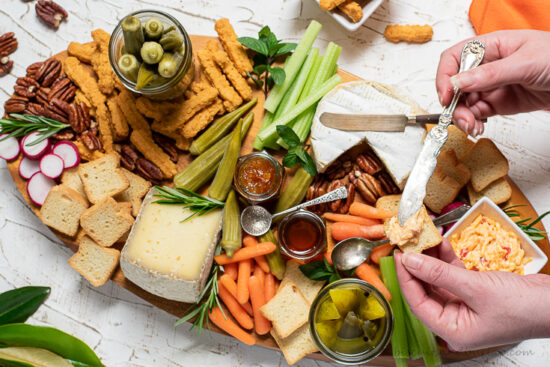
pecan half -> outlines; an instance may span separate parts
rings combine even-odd
[[[103,147],[101,141],[99,137],[89,130],[83,132],[80,136],[80,138],[84,145],[90,150],[99,150]]]
[[[80,133],[86,130],[90,127],[91,123],[90,117],[87,110],[87,106],[86,108],[85,104],[83,108],[81,104],[70,104],[68,107],[68,121],[75,133]],[[91,134],[97,135],[96,131],[92,131]]]
[[[136,161],[137,161],[139,157],[137,152],[129,145],[125,145],[127,144],[121,146],[120,157],[120,162],[122,166],[128,170],[132,171],[135,169]]]
[[[330,209],[333,212],[338,213],[341,205],[342,205],[342,199],[341,199],[328,203],[327,204],[327,205]],[[327,192],[329,192],[343,186],[342,182],[339,180],[333,180],[328,187]]]
[[[43,62],[37,62],[28,66],[26,70],[26,76],[33,79],[37,80],[37,78],[38,72],[41,67],[43,64]]]
[[[158,145],[170,156],[170,160],[174,162],[177,162],[178,158],[178,153],[176,148],[172,139],[169,138],[159,134],[153,134],[153,138],[157,145]]]
[[[12,53],[17,48],[18,44],[13,32],[9,32],[0,36],[0,54],[4,55],[8,55]]]
[[[26,77],[22,77],[17,79],[14,88],[15,93],[22,96],[29,98],[34,98],[39,90],[40,86],[34,79]]]
[[[9,99],[5,102],[4,107],[5,113],[9,114],[14,113],[19,113],[24,112],[26,108],[29,101],[28,98],[22,96],[14,95]]]
[[[347,160],[343,162],[339,161],[334,162],[325,173],[330,180],[340,179],[342,178],[351,171],[353,167],[353,163],[351,161]]]
[[[148,180],[154,183],[160,183],[163,178],[163,174],[161,170],[153,163],[148,160],[143,158],[139,158],[136,162],[136,171],[139,175]]]
[[[36,74],[36,79],[40,84],[42,86],[46,87],[50,87],[59,76],[61,72],[62,66],[60,61],[53,57],[51,57],[44,62],[38,70]]]
[[[349,210],[351,205],[354,201],[355,197],[355,186],[351,183],[350,182],[347,186],[348,196],[345,202],[340,206],[339,210],[340,214],[347,214]]]
[[[10,60],[8,55],[2,54],[0,52],[0,77],[9,73],[13,67],[13,63],[14,64],[12,60]]]
[[[45,116],[54,119],[61,122],[68,123],[69,104],[61,100],[53,99],[49,104],[45,106]]]
[[[52,135],[52,138],[58,140],[73,140],[75,136],[74,132],[70,129],[67,128],[59,132]]]
[[[356,185],[358,190],[361,195],[369,204],[373,204],[377,199],[385,194],[385,193],[380,183],[376,178],[372,176],[367,173],[363,172],[357,177]]]
[[[365,172],[372,175],[382,170],[382,165],[380,161],[372,151],[370,151],[363,154],[357,155],[356,161],[357,165]]]
[[[67,18],[68,16],[67,12],[59,5],[52,1],[40,0],[35,4],[35,9],[38,16],[46,23],[57,29],[59,26],[61,21]]]
[[[63,101],[68,102],[74,98],[76,92],[76,88],[69,78],[65,77],[66,76],[61,76],[52,84],[50,92],[48,95],[48,100],[51,100],[55,98]]]
[[[386,193],[391,194],[398,194],[400,191],[396,184],[394,182],[390,175],[387,172],[383,171],[377,175],[377,178]]]
[[[28,114],[36,116],[44,116],[45,112],[43,105],[36,103],[29,103],[25,111],[25,114]]]
[[[37,91],[36,98],[37,102],[38,102],[43,105],[47,105],[49,102],[48,96],[50,92],[50,88],[42,87]]]

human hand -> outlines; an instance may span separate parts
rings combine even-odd
[[[480,120],[498,114],[512,114],[542,109],[550,107],[550,32],[528,30],[497,31],[495,32],[465,40],[442,52],[436,78],[436,87],[441,105],[446,106],[451,102],[454,85],[468,94],[458,105],[453,116],[456,125],[466,132],[474,136],[483,132],[485,126]],[[461,52],[466,42],[476,38],[485,44],[485,56],[481,65],[474,69],[458,74]]]
[[[539,274],[526,276],[507,272],[479,272],[466,270],[463,264],[456,256],[449,242],[445,239],[442,244],[432,250],[433,256],[411,253],[404,254],[397,252],[395,256],[396,270],[402,293],[413,313],[430,329],[445,340],[453,351],[462,351],[512,343],[531,338],[550,337],[550,317],[548,311],[550,304],[550,276]]]

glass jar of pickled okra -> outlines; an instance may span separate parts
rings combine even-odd
[[[365,281],[353,278],[347,278],[333,282],[321,290],[311,305],[309,317],[309,326],[312,337],[317,346],[324,355],[338,363],[352,365],[366,363],[381,354],[390,341],[394,322],[393,313],[390,305],[383,295],[374,287]]]
[[[172,16],[164,12],[153,10],[140,10],[127,15],[117,25],[112,33],[109,46],[109,57],[111,65],[115,73],[124,86],[133,92],[142,94],[154,99],[172,99],[182,95],[194,78],[194,66],[191,41],[183,26]]]
[[[238,161],[234,174],[234,185],[238,193],[250,203],[255,204],[266,202],[276,197],[280,192],[284,179],[285,171],[279,162],[270,155],[264,152],[256,152],[240,157]]]
[[[305,261],[313,259],[322,252],[326,245],[326,227],[323,219],[316,214],[307,210],[301,209],[285,216],[278,224],[278,236],[281,251],[287,256],[301,261]]]

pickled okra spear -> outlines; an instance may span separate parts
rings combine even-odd
[[[144,28],[145,32],[145,33],[148,39],[151,40],[159,40],[162,35],[164,30],[164,26],[163,24],[159,19],[155,18],[151,18],[146,21]]]
[[[313,181],[314,177],[309,174],[302,166],[296,170],[294,177],[291,180],[288,185],[279,198],[276,204],[275,213],[283,211],[303,201],[309,187]],[[281,216],[274,218],[274,222],[277,222],[277,219],[282,219]]]
[[[242,247],[242,233],[240,221],[240,212],[238,202],[234,190],[230,190],[224,207],[223,222],[223,229],[222,238],[220,242],[223,249],[228,257],[232,257],[235,251]]]
[[[242,120],[240,120],[232,135],[231,139],[226,149],[208,193],[211,198],[220,201],[225,201],[233,182],[233,177],[238,158],[239,158],[241,147],[241,136]]]
[[[170,78],[175,76],[184,57],[178,52],[171,53],[165,52],[158,66],[158,71],[159,75],[165,78]]]
[[[144,43],[141,48],[140,55],[144,62],[148,64],[155,64],[159,63],[162,59],[164,52],[163,47],[159,43],[150,41]]]
[[[282,280],[286,269],[286,265],[284,260],[281,254],[279,245],[275,236],[271,230],[259,237],[259,242],[271,242],[277,246],[276,250],[268,254],[264,255],[272,273],[277,279]]]
[[[122,55],[118,62],[119,69],[124,76],[133,82],[137,81],[140,64],[136,57],[131,54]]]
[[[140,90],[157,79],[159,76],[151,65],[147,65],[146,63],[142,63],[139,69],[137,77],[136,85],[135,89],[139,91]]]
[[[141,48],[144,42],[144,36],[142,26],[140,19],[134,16],[128,16],[122,20],[121,25],[123,33],[124,45],[124,49],[126,53],[132,54],[135,56],[139,56]]]
[[[160,44],[165,51],[170,51],[177,50],[181,48],[183,44],[183,38],[181,34],[175,29],[174,30],[170,30],[169,32],[163,34],[159,41]]]

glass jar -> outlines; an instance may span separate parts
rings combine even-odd
[[[363,280],[352,278],[346,278],[331,283],[321,290],[312,303],[309,315],[309,327],[312,338],[321,352],[326,356],[336,362],[341,364],[352,365],[363,364],[379,356],[384,350],[390,341],[393,330],[394,320],[393,313],[390,304],[380,292],[373,286]],[[317,330],[316,325],[320,307],[330,296],[330,291],[335,289],[358,289],[361,291],[373,296],[384,310],[385,314],[382,318],[380,324],[383,328],[381,332],[381,336],[374,347],[357,353],[349,354],[336,351],[326,346],[323,342]]]
[[[284,180],[285,171],[279,162],[270,155],[264,152],[258,152],[239,157],[234,174],[234,185],[237,192],[251,204],[258,204],[266,202],[278,196]]]
[[[319,216],[312,212],[302,209],[287,215],[281,220],[278,226],[278,237],[281,251],[289,257],[302,261],[306,261],[315,257],[321,253],[325,247],[326,243],[326,229],[324,221]]]
[[[154,83],[146,86],[140,90],[136,90],[136,83],[130,80],[120,71],[118,63],[119,59],[122,55],[122,48],[124,44],[123,32],[121,24],[124,18],[120,21],[112,32],[109,44],[109,58],[111,66],[116,75],[125,87],[133,92],[142,94],[153,99],[162,100],[176,98],[182,95],[194,78],[195,67],[193,60],[193,54],[191,41],[186,31],[179,21],[167,13],[155,10],[141,10],[128,14],[127,16],[136,16],[141,22],[143,26],[149,18],[155,18],[161,21],[166,29],[173,26],[181,35],[183,39],[183,46],[185,50],[182,61],[177,72],[173,77],[168,79],[162,78],[158,83]]]

